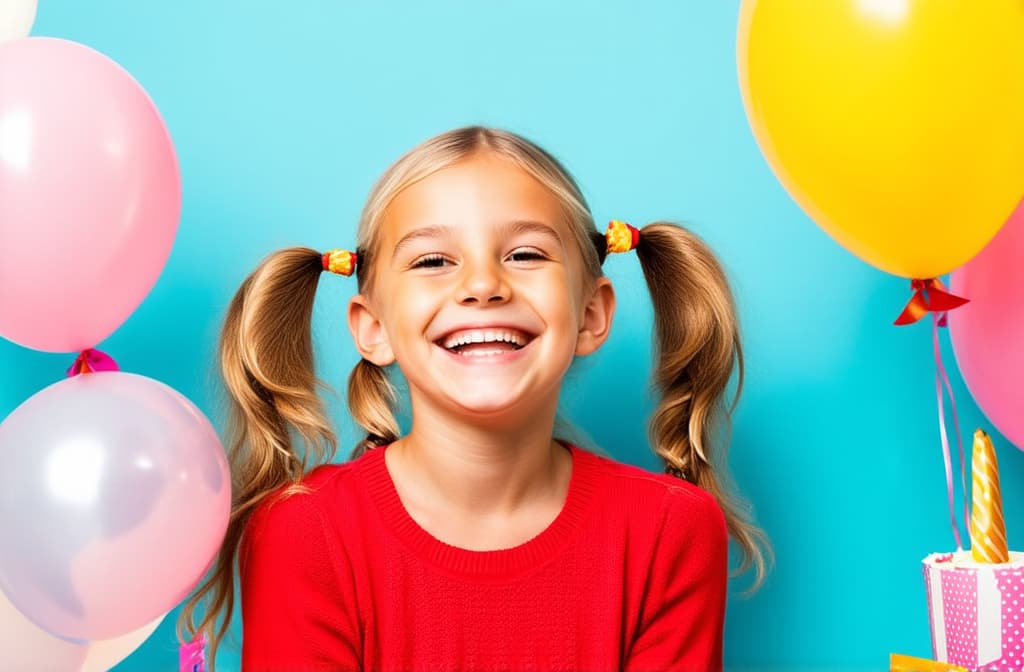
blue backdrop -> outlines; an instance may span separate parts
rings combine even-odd
[[[740,595],[747,581],[734,581],[726,625],[726,667],[736,670],[883,670],[890,651],[929,656],[929,632],[920,561],[929,552],[951,549],[927,323],[896,329],[891,324],[910,294],[907,282],[875,270],[850,255],[819,230],[788,197],[758,152],[741,105],[735,64],[737,2],[474,2],[209,1],[41,0],[33,34],[73,39],[109,55],[137,78],[163,113],[179,155],[184,197],[179,233],[167,267],[145,302],[102,347],[126,369],[166,382],[195,401],[218,425],[213,356],[220,320],[237,285],[265,254],[284,245],[348,246],[364,196],[379,173],[405,150],[439,131],[475,122],[509,128],[536,140],[565,162],[581,184],[598,221],[621,217],[639,225],[658,217],[687,221],[718,250],[736,287],[749,374],[729,451],[732,471],[777,550],[777,563],[764,588],[750,599]],[[564,400],[575,422],[620,460],[658,469],[645,441],[651,311],[637,263],[624,256],[605,265],[621,297],[613,335],[604,349],[572,375]],[[314,322],[322,377],[340,391],[356,356],[342,318],[354,283],[329,277],[322,283]],[[0,339],[0,418],[61,375],[74,356],[29,351]],[[1024,457],[993,430],[1001,466],[1010,544],[1024,536]],[[116,671],[170,669],[176,665],[175,608],[152,637]],[[985,422],[960,379],[943,334],[965,435]],[[331,402],[346,452],[356,437],[337,398]],[[219,670],[238,670],[238,648],[229,646],[218,659]],[[612,403],[635,422],[606,421]]]

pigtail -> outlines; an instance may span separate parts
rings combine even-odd
[[[366,438],[359,442],[351,454],[350,459],[356,459],[368,450],[390,444],[399,438],[399,426],[394,413],[395,404],[397,399],[395,390],[390,382],[384,369],[365,359],[361,359],[356,365],[349,378],[348,393],[348,401],[350,412],[355,422],[367,432]]]
[[[743,360],[735,305],[724,271],[710,248],[692,232],[672,224],[660,222],[643,227],[636,250],[651,294],[655,316],[656,362],[654,381],[661,399],[652,417],[649,430],[654,451],[665,461],[666,472],[691,482],[712,494],[722,508],[730,534],[742,549],[743,559],[739,572],[755,567],[755,588],[762,583],[771,554],[766,534],[752,523],[750,507],[729,490],[715,467],[723,463],[730,421],[743,383]],[[725,410],[724,395],[734,367],[738,367],[738,384],[733,404]],[[726,430],[720,451],[713,448],[723,421]]]
[[[234,607],[234,572],[238,548],[250,514],[267,495],[290,482],[286,494],[304,491],[299,482],[309,467],[309,452],[317,465],[333,458],[337,441],[316,388],[323,385],[315,378],[311,324],[315,292],[323,268],[321,254],[309,248],[287,248],[271,255],[244,281],[229,305],[220,340],[220,361],[229,407],[227,435],[228,457],[231,466],[233,503],[227,531],[211,574],[186,603],[178,621],[178,636],[181,641],[191,640],[199,630],[204,632],[210,645],[209,668],[213,672],[217,648],[227,632]],[[207,609],[197,627],[195,623],[196,609],[205,601]]]

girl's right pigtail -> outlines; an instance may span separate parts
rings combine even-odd
[[[349,378],[348,393],[348,401],[350,412],[355,422],[367,432],[366,438],[359,442],[351,454],[350,459],[358,458],[368,450],[390,444],[398,439],[400,430],[394,411],[397,398],[395,390],[383,368],[365,359],[361,359],[356,365]]]
[[[265,497],[289,482],[286,494],[303,491],[299,482],[309,467],[310,452],[316,465],[331,460],[336,450],[336,439],[317,389],[323,385],[315,377],[311,325],[315,291],[326,264],[323,254],[308,248],[287,248],[271,255],[244,281],[230,303],[220,339],[220,362],[229,408],[226,446],[232,475],[232,509],[225,537],[211,573],[185,604],[177,625],[180,641],[191,641],[199,631],[203,632],[212,650],[208,658],[211,672],[219,644],[227,633],[234,607],[234,582],[237,551],[250,515]],[[207,608],[198,624],[194,623],[196,610],[202,603]],[[295,446],[296,439],[301,439],[302,446]]]
[[[725,408],[725,392],[734,369],[738,369],[737,400],[743,384],[743,361],[735,304],[724,271],[711,249],[695,234],[675,224],[659,222],[644,227],[634,241],[623,241],[618,249],[612,249],[612,233],[609,234],[609,252],[634,245],[651,294],[655,318],[656,348],[655,384],[661,397],[650,423],[652,446],[664,461],[667,472],[698,485],[714,496],[722,509],[730,533],[742,550],[743,560],[739,572],[755,567],[755,588],[763,582],[771,551],[766,534],[753,523],[750,508],[727,487],[723,466],[731,414],[736,405]],[[629,232],[618,226],[626,237]]]

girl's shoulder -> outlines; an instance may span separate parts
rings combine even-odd
[[[720,506],[712,494],[695,484],[672,475],[653,472],[636,465],[621,462],[612,457],[582,450],[584,456],[602,476],[604,486],[600,488],[603,499],[614,506],[620,506],[624,510],[636,515],[662,515],[705,518],[713,521],[724,520]]]
[[[338,501],[352,491],[351,485],[356,466],[366,455],[352,461],[341,463],[329,463],[318,465],[305,474],[298,483],[285,483],[266,496],[257,506],[250,521],[251,525],[263,525],[274,519],[275,524],[286,524],[290,518],[307,516],[313,510],[323,513],[336,509]]]
[[[646,549],[652,562],[658,557],[676,562],[679,548],[688,548],[688,558],[700,557],[702,562],[724,564],[727,553],[728,535],[724,513],[713,495],[699,486],[669,474],[652,472],[638,466],[624,463],[608,456],[582,452],[584,463],[590,463],[600,476],[596,478],[598,501],[595,519],[600,521],[597,537],[608,546],[628,540],[628,548]]]
[[[613,457],[577,448],[611,481],[621,487],[629,489],[631,494],[637,491],[648,493],[665,493],[699,501],[715,501],[713,496],[702,488],[688,481],[668,474],[653,472],[639,466],[622,462]]]

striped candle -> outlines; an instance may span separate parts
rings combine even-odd
[[[972,462],[972,510],[970,524],[971,552],[974,560],[981,563],[1009,563],[1009,556],[1002,510],[1002,504],[997,461],[993,445],[989,436],[979,428],[974,435]]]

